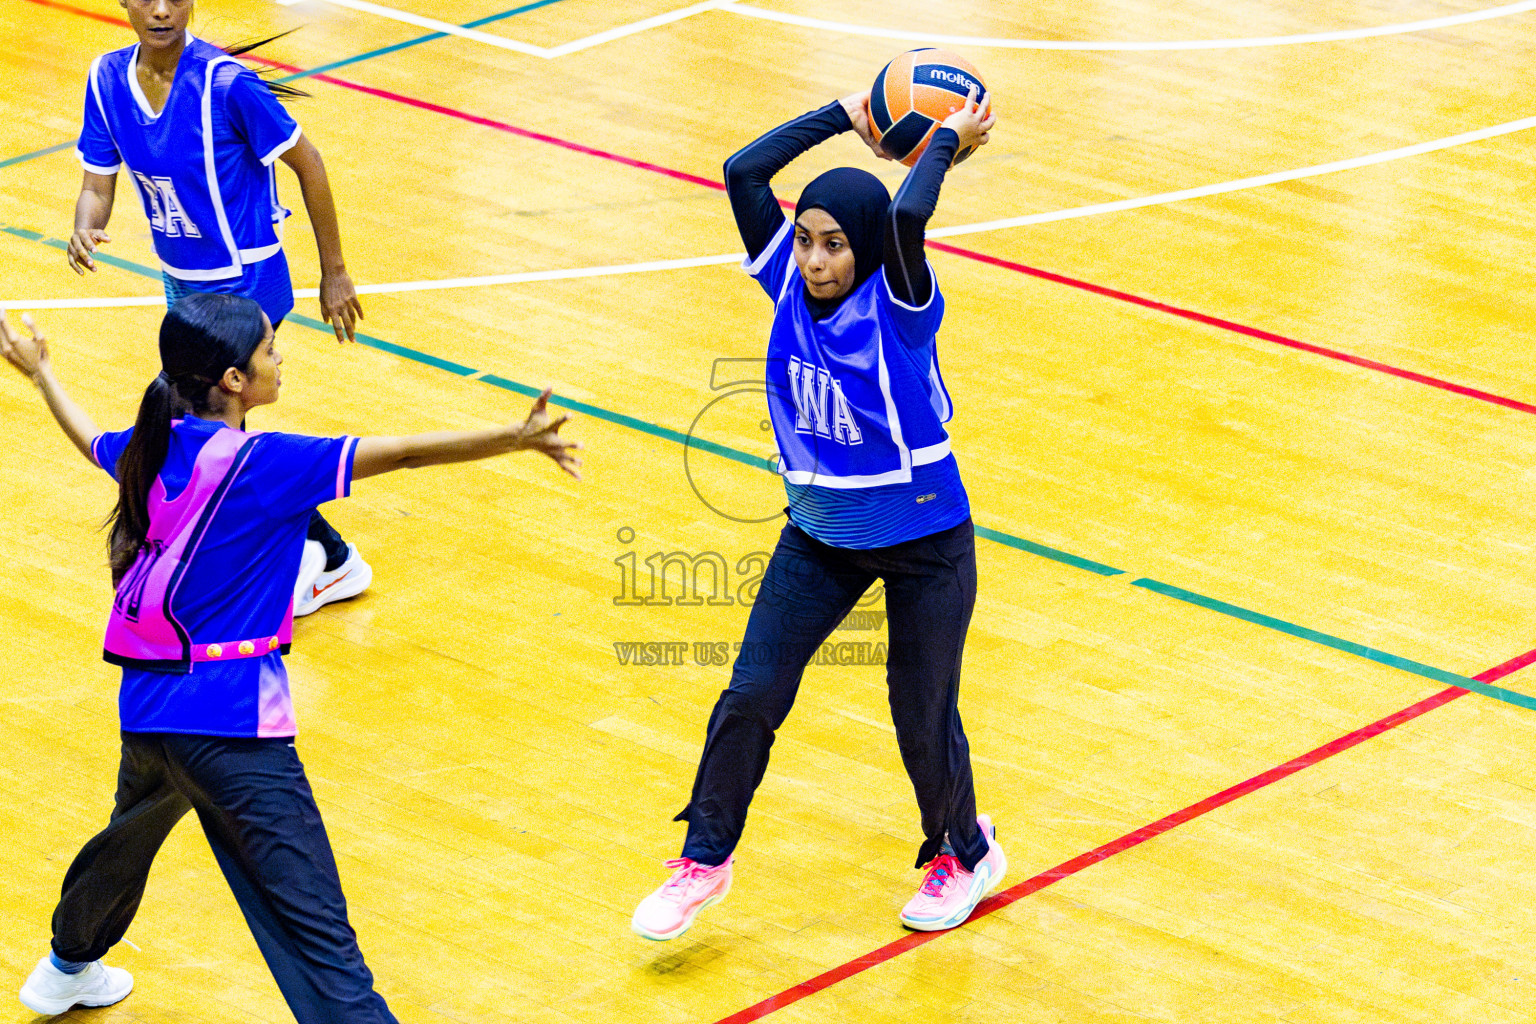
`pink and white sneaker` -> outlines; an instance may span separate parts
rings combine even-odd
[[[659,941],[671,940],[689,929],[699,912],[724,899],[732,884],[733,855],[719,866],[704,865],[687,858],[665,861],[666,867],[675,869],[671,877],[659,888],[640,903],[632,919],[632,929],[643,938]]]
[[[988,815],[978,815],[978,823],[988,843],[988,852],[973,871],[967,871],[949,850],[947,841],[944,850],[928,865],[927,872],[918,892],[903,909],[899,918],[907,928],[923,931],[940,931],[957,927],[965,922],[981,899],[999,884],[1007,870],[1007,857],[995,839],[996,832]]]

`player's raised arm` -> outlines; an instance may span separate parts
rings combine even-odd
[[[365,437],[358,441],[353,463],[352,479],[356,480],[400,469],[478,460],[516,451],[535,451],[546,455],[579,481],[580,460],[574,453],[582,447],[579,443],[560,436],[559,429],[570,419],[567,414],[553,419],[546,408],[551,391],[546,389],[536,400],[526,421],[483,431],[435,432],[399,437]]]
[[[27,330],[27,337],[13,330],[6,318],[4,309],[0,309],[0,353],[8,362],[37,386],[59,426],[83,455],[94,463],[90,445],[99,432],[89,415],[68,396],[54,373],[47,351],[47,339],[38,329],[30,315],[23,315],[22,320]]]

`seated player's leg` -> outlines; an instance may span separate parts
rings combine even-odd
[[[362,593],[371,583],[373,573],[370,565],[363,560],[355,545],[346,542],[317,509],[311,516],[300,573],[296,583],[294,602],[294,616],[308,615],[329,603],[346,599]]]

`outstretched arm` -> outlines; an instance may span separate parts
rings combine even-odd
[[[91,255],[100,243],[107,243],[111,241],[105,230],[110,218],[114,203],[117,173],[102,174],[87,170],[83,174],[82,186],[75,210],[74,227],[67,251],[67,263],[78,274],[84,274],[86,270],[95,271],[95,265]]]
[[[307,137],[301,135],[298,141],[279,158],[293,170],[299,179],[304,202],[315,234],[322,274],[319,291],[322,316],[332,326],[338,341],[355,340],[356,320],[364,316],[361,305],[343,260],[339,223],[327,173],[320,153]]]
[[[982,97],[978,104],[974,88],[962,109],[949,116],[934,133],[926,149],[893,197],[888,217],[885,245],[886,277],[893,295],[906,305],[923,307],[932,296],[932,278],[927,267],[924,241],[927,223],[934,213],[945,176],[959,150],[967,146],[979,147],[989,140],[988,132],[995,120],[990,111],[990,97]]]
[[[90,416],[68,396],[54,373],[46,348],[46,338],[38,330],[30,315],[23,315],[22,320],[30,336],[24,337],[12,329],[6,319],[4,310],[0,308],[0,355],[38,387],[56,421],[78,450],[94,464],[91,445],[99,433]]]
[[[877,155],[890,160],[873,141],[868,124],[867,103],[868,91],[853,95],[801,116],[772,130],[730,157],[724,165],[726,187],[738,228],[751,259],[755,259],[767,248],[783,225],[784,215],[771,189],[771,177],[801,154],[827,139],[846,131],[855,130]]]
[[[574,454],[582,445],[559,436],[558,430],[569,420],[568,414],[552,420],[546,408],[550,392],[547,388],[537,399],[526,421],[496,429],[477,431],[427,433],[402,437],[372,437],[359,439],[354,456],[352,478],[356,480],[396,470],[484,459],[506,453],[526,450],[544,453],[579,481],[580,460]]]

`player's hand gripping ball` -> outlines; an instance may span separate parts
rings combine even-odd
[[[958,54],[935,48],[925,48],[904,53],[892,60],[878,75],[870,93],[869,122],[874,139],[893,158],[910,167],[919,159],[935,131],[947,118],[963,109],[972,90],[985,110],[988,100],[986,84],[977,68]],[[962,147],[954,158],[955,165],[967,158],[980,143],[965,145],[962,137]]]

